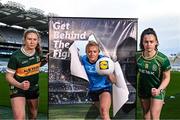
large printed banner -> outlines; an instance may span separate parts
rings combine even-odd
[[[87,103],[92,102],[87,95],[88,89],[88,79],[85,71],[78,57],[85,55],[85,47],[88,41],[96,41],[100,45],[101,49],[101,54],[108,56],[114,61],[115,65],[115,74],[118,80],[117,84],[113,85],[113,114],[115,115],[119,110],[125,103],[130,104],[134,104],[136,96],[135,88],[136,84],[136,80],[135,61],[134,56],[136,51],[137,29],[137,19],[131,18],[113,18],[115,19],[107,18],[74,18],[56,17],[52,18],[49,18],[49,50],[50,54],[49,63],[49,104],[66,104]]]

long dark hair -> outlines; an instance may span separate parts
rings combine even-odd
[[[140,42],[140,48],[143,52],[144,51],[143,40],[144,36],[147,35],[151,34],[154,35],[157,42],[157,46],[156,44],[155,49],[158,50],[158,48],[157,48],[159,44],[156,32],[152,29],[154,28],[148,28],[144,30],[141,35]]]
[[[40,42],[41,44],[41,38],[39,33],[38,30],[32,27],[29,28],[24,31],[23,37],[23,41],[25,41],[28,34],[31,33],[35,33],[38,37],[38,43],[35,49],[39,55],[42,53],[42,50]]]

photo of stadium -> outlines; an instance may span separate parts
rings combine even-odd
[[[123,107],[118,112],[114,118],[119,119],[131,118],[135,118],[136,84],[135,60],[134,55],[136,51],[136,34],[137,20],[134,18],[126,18],[128,19],[118,18],[83,18],[53,17],[49,19],[49,50],[50,54],[49,59],[49,119],[55,119],[61,117],[68,119],[76,118],[83,119],[88,119],[87,116],[92,116],[98,113],[98,111],[93,112],[91,109],[92,99],[88,95],[89,89],[88,87],[90,82],[86,79],[79,76],[74,75],[72,72],[72,65],[74,64],[75,71],[82,71],[78,69],[79,65],[76,64],[76,60],[72,61],[73,54],[69,55],[68,56],[71,46],[76,45],[80,56],[85,55],[85,47],[89,40],[98,41],[100,45],[105,46],[104,49],[108,49],[109,54],[112,55],[114,54],[116,57],[115,61],[121,64],[122,70],[125,77],[125,83],[127,85],[129,92],[129,96],[127,96],[127,101]],[[71,105],[76,110],[71,110],[71,114],[66,114],[62,113],[63,110],[68,111]],[[59,28],[64,25],[70,26],[68,30]],[[110,114],[113,118],[112,113],[113,107]],[[103,47],[102,50],[103,53]]]

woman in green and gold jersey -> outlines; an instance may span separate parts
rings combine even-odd
[[[6,77],[6,78],[10,85],[10,95],[12,108],[14,116],[14,119],[22,120],[26,118],[25,115],[25,109],[26,103],[27,103],[29,115],[29,119],[36,119],[38,110],[38,106],[39,88],[38,82],[39,78],[39,72],[40,66],[41,66],[46,63],[46,60],[42,58],[40,43],[41,39],[39,34],[37,30],[33,28],[29,28],[24,32],[23,41],[23,46],[18,50],[14,52],[9,60],[7,68]]]
[[[165,90],[169,83],[170,79],[170,70],[171,68],[170,63],[167,57],[163,53],[159,52],[157,48],[159,43],[158,40],[156,33],[152,28],[148,28],[143,31],[141,35],[140,41],[140,45],[141,51],[136,53],[136,57],[137,67],[139,75],[138,90],[138,95],[140,98],[141,105],[143,110],[144,119],[159,119],[162,107],[163,107],[165,94]]]

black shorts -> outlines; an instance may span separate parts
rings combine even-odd
[[[88,94],[88,95],[91,99],[94,103],[95,102],[99,101],[99,97],[101,93],[105,92],[109,92],[111,95],[112,89],[111,87],[107,87],[96,91],[90,91]]]
[[[27,99],[37,99],[39,96],[39,87],[37,83],[35,86],[31,86],[28,90],[23,90],[14,86],[10,86],[10,98],[19,97],[25,97]]]

